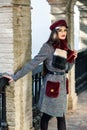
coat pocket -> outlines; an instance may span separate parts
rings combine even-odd
[[[47,81],[46,88],[46,95],[49,97],[54,98],[58,97],[59,94],[60,84],[61,83],[57,82]]]

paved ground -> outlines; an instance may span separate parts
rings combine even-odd
[[[73,113],[69,113],[66,118],[67,122],[66,125],[67,123],[67,130],[87,130],[87,90],[85,90],[85,91],[80,94],[79,93],[78,99],[78,103],[77,110]],[[56,122],[56,118],[53,118],[49,123],[49,129],[47,130],[57,130]]]

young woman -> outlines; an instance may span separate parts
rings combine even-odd
[[[57,124],[58,130],[66,130],[65,116],[66,108],[67,97],[66,88],[66,74],[71,68],[74,63],[74,59],[75,60],[77,56],[77,52],[73,50],[73,51],[68,48],[67,37],[67,30],[68,28],[65,20],[59,20],[51,25],[50,27],[51,33],[49,38],[47,42],[43,44],[38,54],[30,61],[20,70],[17,73],[10,76],[4,75],[5,77],[9,78],[9,82],[15,81],[21,78],[25,75],[31,71],[36,67],[42,62],[44,62],[45,68],[46,66],[47,73],[45,74],[43,84],[41,88],[40,98],[39,100],[38,107],[43,114],[41,120],[41,130],[47,130],[48,128],[48,123],[51,117],[56,117],[57,119]],[[57,55],[59,54],[60,56]],[[64,54],[64,58],[63,56]],[[56,59],[57,57],[57,61]]]

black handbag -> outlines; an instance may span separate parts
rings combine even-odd
[[[53,58],[52,63],[53,67],[55,67],[61,69],[65,69],[66,67],[67,60],[64,58],[60,56],[53,55]]]
[[[65,69],[66,68],[67,58],[67,52],[64,50],[57,48],[59,49],[56,49],[53,55],[52,63],[53,67],[55,67],[59,69]]]

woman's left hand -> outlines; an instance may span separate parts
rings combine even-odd
[[[9,79],[9,83],[13,82],[14,81],[12,77],[8,75],[5,74],[2,76]]]
[[[78,55],[78,52],[75,50],[74,49],[74,53],[73,56],[74,54],[74,59],[76,59]]]

